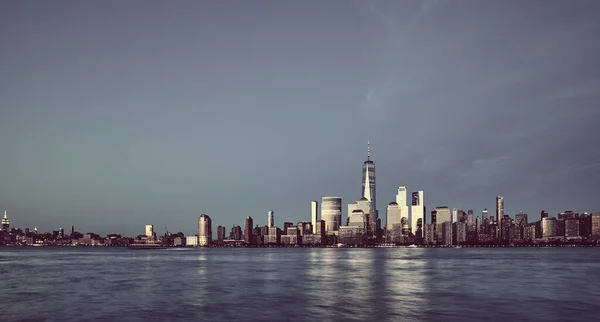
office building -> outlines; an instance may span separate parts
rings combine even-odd
[[[153,225],[149,224],[148,223],[145,227],[145,234],[148,239],[152,240],[154,237]]]
[[[457,208],[453,208],[452,211],[452,217],[451,222],[456,222],[460,221],[458,219],[458,210]]]
[[[417,238],[423,238],[422,230],[424,221],[425,212],[424,203],[424,192],[420,190],[421,191],[416,191],[412,193],[412,201],[411,214],[410,229],[413,235]]]
[[[268,221],[267,226],[270,228],[275,227],[274,222],[274,212],[273,210],[269,210],[268,213]]]
[[[564,233],[565,238],[569,239],[580,238],[580,231],[579,226],[580,222],[579,218],[568,218],[566,219],[565,220],[565,235]]]
[[[198,237],[197,235],[194,235],[190,236],[186,236],[186,246],[191,246],[193,247],[198,246]]]
[[[198,242],[200,246],[209,246],[212,242],[212,223],[211,219],[208,215],[204,214],[203,214],[199,217],[198,224]]]
[[[245,220],[244,235],[244,239],[245,243],[249,244],[253,244],[253,219],[251,216],[247,216]]]
[[[452,225],[452,244],[455,245],[462,245],[466,240],[467,225],[463,222],[454,222]]]
[[[528,215],[525,213],[521,212],[515,215],[515,224],[520,227],[524,227],[524,226],[528,225]]]
[[[502,229],[502,220],[504,216],[504,197],[500,196],[497,196],[496,201],[496,211],[497,231],[497,236],[499,240],[503,240]]]
[[[311,221],[313,230],[313,234],[316,234],[318,215],[318,201],[313,200],[312,202],[311,200]]]
[[[9,219],[7,217],[7,213],[5,209],[4,216],[1,222],[2,224],[2,228],[1,226],[2,231],[7,232],[11,231],[10,230],[10,226]]]
[[[295,225],[291,222],[284,222],[283,228],[282,231],[282,235],[286,235],[287,233],[288,228],[292,227]]]
[[[396,197],[396,202],[400,208],[401,216],[404,217],[410,218],[408,203],[407,196],[407,190],[406,186],[400,186],[398,189]]]
[[[219,244],[222,244],[223,242],[226,238],[226,227],[219,225],[217,228],[217,239]]]
[[[243,235],[242,228],[238,225],[234,225],[231,230],[229,238],[230,240],[234,240],[238,241],[243,240]]]
[[[276,245],[280,244],[281,242],[281,229],[277,227],[270,227],[269,229],[269,233],[266,237],[265,244]]]
[[[438,243],[444,245],[450,245],[452,240],[451,238],[452,234],[452,225],[451,227],[452,220],[452,216],[449,208],[445,206],[441,206],[435,208],[436,216],[436,235],[435,237]],[[442,225],[448,222],[448,225],[444,226]]]
[[[543,238],[551,238],[557,236],[557,225],[555,216],[550,218],[546,217],[542,219],[542,230]]]
[[[362,174],[362,197],[366,199],[371,202],[371,208],[369,212],[370,216],[370,220],[369,220],[371,224],[367,227],[368,233],[377,233],[380,227],[375,226],[378,222],[378,214],[376,200],[376,182],[375,167],[374,163],[371,159],[370,146],[369,141],[368,143],[367,160],[363,163]]]
[[[591,236],[596,239],[599,239],[600,237],[600,212],[596,212],[591,214]]]
[[[337,234],[342,221],[342,199],[338,197],[323,197],[321,204],[321,218],[325,221],[326,225],[326,230],[327,234]]]

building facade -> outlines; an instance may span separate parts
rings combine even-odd
[[[423,236],[422,230],[423,228],[425,212],[424,203],[424,191],[416,191],[412,193],[411,221],[410,228],[414,236],[418,238],[422,238]]]
[[[313,231],[313,234],[316,234],[316,229],[318,217],[318,201],[312,200],[311,203],[311,219]]]
[[[321,218],[325,221],[327,234],[337,234],[342,221],[342,199],[338,197],[323,197],[321,204]]]
[[[379,218],[377,209],[376,198],[376,178],[375,167],[374,162],[371,160],[370,145],[368,142],[368,147],[367,160],[363,163],[362,172],[362,197],[365,198],[371,202],[371,208],[369,212],[370,216],[370,221],[373,225],[366,228],[369,230],[367,233],[377,233],[381,227],[377,227],[378,220]]]
[[[212,242],[212,222],[210,217],[206,214],[202,214],[199,218],[198,223],[198,244],[201,246],[209,246]]]

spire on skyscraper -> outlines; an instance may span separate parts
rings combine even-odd
[[[367,161],[370,161],[370,141],[368,141],[368,156]]]

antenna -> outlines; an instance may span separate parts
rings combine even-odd
[[[366,160],[370,161],[370,141],[368,141],[368,159]]]

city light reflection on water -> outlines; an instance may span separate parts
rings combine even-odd
[[[264,321],[438,321],[524,320],[565,321],[596,320],[600,285],[597,276],[600,271],[600,252],[596,249],[406,249],[398,248],[361,249],[311,248],[285,249],[194,249],[190,251],[106,249],[4,249],[0,251],[0,286],[2,290],[2,322],[44,318],[48,321],[71,320],[116,320],[139,321],[155,320],[208,321],[241,320]]]

